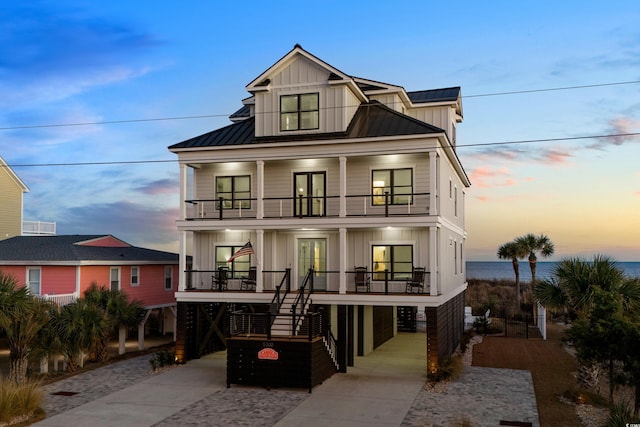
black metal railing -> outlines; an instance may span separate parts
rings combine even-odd
[[[186,220],[218,220],[241,219],[256,219],[258,212],[258,204],[262,203],[263,218],[268,219],[279,218],[283,219],[298,218],[337,217],[341,216],[341,199],[339,195],[314,196],[301,196],[265,197],[260,200],[255,198],[237,199],[198,199],[184,200],[187,207]],[[345,217],[357,217],[378,216],[382,217],[399,216],[424,216],[430,214],[430,193],[420,193],[392,194],[386,194],[345,195]]]
[[[276,287],[274,295],[270,305],[270,313],[274,315],[278,314],[284,300],[291,289],[291,269],[287,268],[283,277],[278,286]]]
[[[291,308],[292,320],[292,330],[297,331],[301,318],[307,310],[309,298],[313,292],[313,285],[315,273],[314,269],[310,268],[307,273],[303,282],[298,291],[297,296]]]
[[[249,337],[254,336],[266,336],[267,339],[271,339],[274,335],[273,326],[275,315],[270,312],[260,313],[254,313],[243,310],[229,311],[228,333],[228,337],[241,336]],[[302,328],[293,328],[286,337],[297,337],[311,341],[316,337],[325,336],[326,332],[322,327],[322,313],[318,312],[311,312],[300,316],[308,327]],[[276,316],[293,318],[293,313],[281,313]]]

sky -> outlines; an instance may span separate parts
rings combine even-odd
[[[495,261],[498,246],[526,233],[546,234],[555,244],[555,255],[548,260],[605,254],[619,261],[640,261],[640,113],[640,5],[635,1],[460,1],[454,2],[396,1],[219,2],[194,0],[189,2],[36,0],[5,3],[0,10],[0,154],[30,189],[24,198],[24,220],[56,221],[58,234],[112,234],[136,246],[178,252],[178,158],[166,149],[170,145],[229,124],[228,116],[240,107],[246,85],[299,43],[307,51],[348,74],[401,86],[410,91],[457,86],[462,87],[464,120],[458,127],[458,155],[472,183],[466,194],[467,259]]]

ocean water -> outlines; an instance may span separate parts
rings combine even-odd
[[[514,280],[515,277],[511,261],[496,261],[484,262],[470,261],[466,263],[466,275],[467,279],[505,279]],[[536,278],[550,278],[558,262],[538,261],[536,269]],[[630,277],[635,277],[640,278],[640,262],[618,262],[617,265]],[[531,274],[528,261],[524,260],[519,263],[520,279],[523,282],[530,282],[531,278]]]

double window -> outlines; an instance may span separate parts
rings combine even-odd
[[[248,273],[250,268],[250,255],[239,256],[230,263],[227,260],[235,253],[244,246],[242,245],[235,246],[216,246],[215,265],[216,270],[221,267],[228,268],[229,270],[229,278],[235,279],[248,277]]]
[[[389,280],[406,280],[411,277],[413,262],[413,245],[374,245],[372,249],[373,271],[373,280],[385,280],[385,269],[389,274]]]
[[[251,207],[250,176],[246,175],[241,176],[222,176],[216,177],[216,193],[218,198],[223,198],[221,209],[248,209]]]
[[[384,169],[372,171],[372,185],[373,205],[383,205],[387,204],[398,205],[406,205],[412,203],[413,187],[413,170],[410,168],[404,168],[402,169]]]
[[[319,93],[310,93],[308,94],[284,95],[280,97],[280,129],[283,131],[304,130],[319,129]]]

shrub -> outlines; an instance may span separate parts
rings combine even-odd
[[[7,423],[14,418],[23,417],[29,417],[37,411],[40,406],[42,399],[42,392],[40,388],[40,382],[29,380],[22,384],[18,385],[13,382],[7,381],[0,378],[0,423]]]
[[[618,427],[627,426],[631,424],[640,423],[640,418],[634,417],[633,410],[627,404],[623,403],[612,405],[606,427]]]
[[[437,382],[448,380],[454,380],[460,377],[464,369],[464,364],[461,356],[457,355],[450,358],[447,358],[441,361],[438,366],[438,370],[436,372],[427,374],[430,381]]]
[[[175,353],[171,351],[163,350],[154,353],[150,361],[151,366],[154,371],[165,366],[169,366],[175,364]]]

